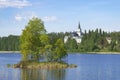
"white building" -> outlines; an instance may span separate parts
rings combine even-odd
[[[110,43],[111,45],[111,41],[112,41],[111,37],[106,37],[106,39],[109,45]]]
[[[81,43],[82,39],[83,36],[81,26],[80,28],[80,24],[79,22],[78,29],[76,31],[72,32],[70,36],[65,36],[64,40],[65,44],[69,38],[69,37],[75,39],[77,43]]]

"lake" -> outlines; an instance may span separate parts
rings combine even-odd
[[[0,56],[0,80],[120,80],[120,55],[116,54],[112,55],[114,54],[76,54],[78,53],[73,54],[69,54],[67,60],[68,58],[68,63],[72,64],[76,64],[78,66],[77,68],[59,69],[50,70],[44,69],[26,69],[12,68],[8,68],[7,64],[14,64],[18,63],[21,59],[21,54],[12,53],[14,54],[6,53],[5,54],[1,53]]]

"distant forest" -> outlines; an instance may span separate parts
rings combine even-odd
[[[90,30],[87,32],[86,30],[83,34],[82,41],[79,45],[76,41],[76,40],[73,39],[69,37],[68,41],[65,44],[66,48],[68,52],[120,52],[120,32],[112,32],[108,33],[104,31],[101,30],[101,29],[98,29],[94,30]],[[19,36],[11,35],[7,37],[0,37],[0,51],[18,51],[20,50],[19,45],[20,45]],[[48,33],[50,41],[51,44],[55,42],[58,38],[61,38],[63,41],[65,36],[70,36],[71,34],[71,32],[62,33],[64,32],[57,33],[51,32],[53,33]]]
[[[0,51],[18,51],[19,49],[19,44],[20,44],[19,40],[19,36],[10,35],[7,37],[0,37]]]

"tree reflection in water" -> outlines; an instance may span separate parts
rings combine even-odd
[[[52,70],[48,69],[21,69],[21,80],[65,80],[66,73],[65,69],[50,69]]]

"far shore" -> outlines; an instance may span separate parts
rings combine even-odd
[[[120,54],[120,52],[68,52],[71,54],[77,53],[80,54]]]
[[[0,53],[20,53],[20,51],[0,51]]]
[[[93,54],[120,54],[120,52],[84,52],[86,53],[90,54],[88,53]]]
[[[72,53],[80,53],[80,54],[120,54],[120,52],[72,52]],[[0,51],[0,53],[20,53],[20,51]],[[71,52],[70,52],[71,53]]]

